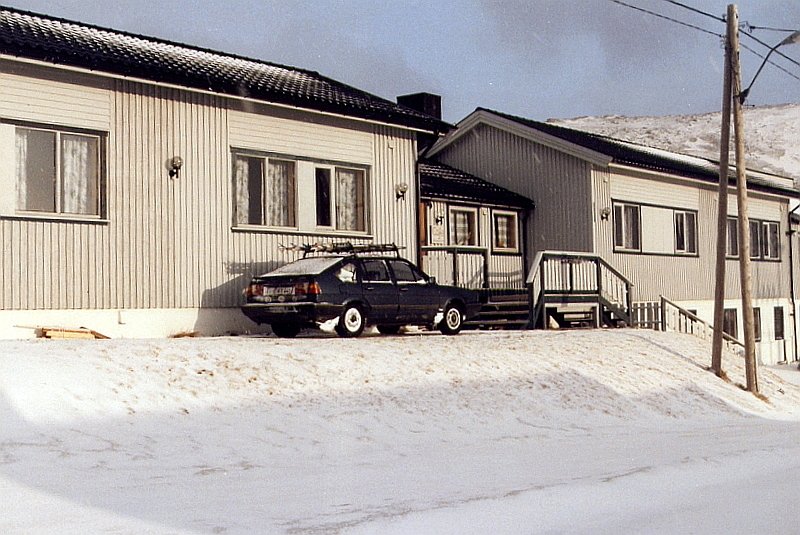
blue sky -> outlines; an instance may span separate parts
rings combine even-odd
[[[723,49],[719,38],[620,5],[609,0],[383,0],[319,0],[314,2],[250,0],[117,0],[109,3],[92,0],[0,0],[4,5],[313,70],[392,100],[399,94],[427,91],[443,95],[444,118],[454,123],[480,105],[538,120],[593,115],[656,115],[702,113],[721,109]],[[741,20],[751,25],[800,30],[800,1],[742,0],[738,4]],[[800,102],[800,80],[767,65],[751,93],[747,104],[758,105]],[[725,25],[664,0],[623,0],[627,3],[722,34]],[[680,2],[716,16],[723,16],[729,1],[687,0]],[[745,86],[760,63],[760,58],[743,49],[742,53]],[[758,29],[752,34],[770,45],[781,41],[786,33]],[[774,55],[775,60],[800,79],[800,67]],[[780,49],[784,53],[800,63],[800,44]],[[764,54],[766,48],[744,37],[741,42]]]

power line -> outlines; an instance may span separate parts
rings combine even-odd
[[[715,36],[721,39],[725,39],[725,36],[695,25],[678,20],[656,12],[630,4],[620,0],[609,0],[613,3],[663,19],[701,32]],[[672,0],[661,0],[663,1],[721,22],[726,22],[724,17],[718,17],[678,1]],[[768,61],[768,63],[791,77],[800,81],[800,76],[798,76],[772,61]],[[771,46],[745,31],[740,32],[764,47],[771,49]],[[779,50],[775,50],[775,53],[794,64],[800,66],[799,62],[785,55]],[[744,49],[763,59],[765,56],[745,45],[739,44]],[[757,26],[747,25],[751,28],[761,28]],[[763,28],[766,29],[774,29],[772,28]]]
[[[695,25],[678,20],[659,13],[654,12],[619,0],[609,0],[612,2],[653,16],[667,20],[671,22],[697,30],[720,38],[725,38],[722,34],[715,33]]]
[[[724,23],[726,18],[721,16],[716,16],[696,8],[674,0],[662,0],[664,1],[702,15]]]

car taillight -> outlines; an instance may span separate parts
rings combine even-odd
[[[263,295],[263,286],[259,284],[251,284],[246,287],[244,292],[246,297],[250,297],[259,296]]]
[[[316,282],[312,282],[310,283],[300,283],[296,284],[294,290],[295,296],[318,295],[322,294],[319,284]]]

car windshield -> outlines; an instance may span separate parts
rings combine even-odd
[[[280,275],[314,275],[322,273],[323,271],[340,261],[342,257],[309,257],[286,264],[265,275],[265,276]]]

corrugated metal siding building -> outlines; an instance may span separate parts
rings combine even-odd
[[[32,326],[87,326],[112,336],[161,336],[181,331],[216,333],[256,328],[238,310],[242,290],[249,277],[296,258],[280,246],[321,241],[388,242],[405,246],[412,258],[416,255],[416,133],[446,130],[447,124],[313,73],[2,8],[0,16],[0,176],[4,192],[0,206],[0,240],[4,251],[0,269],[0,337],[33,336]],[[287,165],[291,208],[279,207],[289,219],[279,225],[243,220],[237,213],[243,205],[236,192],[238,160],[263,165],[264,182],[273,160]],[[90,205],[74,208],[71,167],[86,165],[87,153],[96,157],[96,190],[84,184],[77,197],[92,197]],[[320,175],[330,189],[329,221],[322,226],[316,213]],[[341,196],[350,194],[364,206],[338,220]],[[52,178],[41,182],[37,174],[53,160]],[[397,184],[408,186],[408,201],[395,198]],[[35,156],[39,146],[51,147],[51,156]],[[183,160],[179,169],[172,168],[175,155]],[[55,189],[45,196],[42,182]]]
[[[599,255],[633,282],[633,301],[656,302],[661,294],[712,322],[713,307],[717,211],[717,167],[715,163],[517,117],[490,110],[478,109],[433,147],[429,154],[438,160],[536,200],[536,207],[526,230],[529,240],[528,265],[538,251],[550,250],[584,252]],[[767,363],[795,358],[789,252],[789,200],[798,196],[791,179],[747,171],[750,188],[749,216],[760,237],[753,263],[753,294],[761,321],[760,357]],[[727,262],[726,307],[734,311],[734,321],[742,333],[738,253],[732,251]],[[733,219],[738,215],[734,188],[727,215]]]

